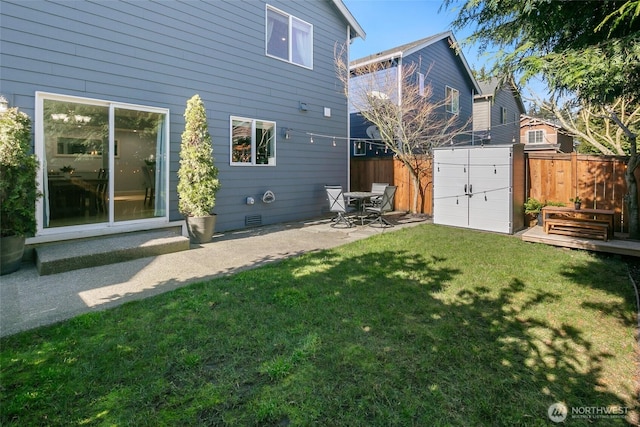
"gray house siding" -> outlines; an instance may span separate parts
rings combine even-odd
[[[509,88],[505,88],[498,92],[495,97],[495,103],[493,107],[492,121],[491,126],[492,144],[500,144],[519,143],[520,123],[520,115],[522,112]],[[506,124],[501,123],[501,108],[506,108]]]
[[[471,119],[473,112],[473,95],[474,85],[460,58],[449,45],[448,38],[444,38],[428,46],[420,51],[413,53],[402,59],[404,63],[415,63],[420,64],[420,72],[425,74],[425,85],[431,85],[433,92],[433,96],[438,103],[446,98],[445,89],[447,85],[459,91],[459,100],[460,108],[458,116],[458,126],[466,125],[471,131]],[[459,142],[463,142],[469,139],[469,135],[464,135]]]
[[[179,220],[176,191],[180,141],[184,123],[183,114],[187,99],[198,92],[205,103],[214,147],[214,155],[222,187],[217,196],[218,231],[244,228],[246,216],[261,215],[264,224],[314,217],[326,210],[322,186],[326,182],[348,184],[348,147],[343,138],[333,147],[331,138],[316,137],[311,145],[309,133],[347,137],[347,103],[340,90],[333,63],[334,44],[347,41],[347,23],[330,1],[274,1],[267,3],[313,25],[313,69],[303,68],[265,55],[265,1],[184,2],[180,1],[86,2],[3,1],[0,18],[1,92],[14,105],[34,118],[35,91],[170,109],[170,220]],[[276,166],[230,166],[230,119],[231,115],[277,122]],[[270,204],[261,203],[262,193],[272,190],[277,200]],[[290,139],[285,140],[282,133],[285,128],[292,130]],[[248,195],[257,199],[251,207],[245,203]],[[300,111],[299,102],[308,104],[308,111]],[[331,109],[331,118],[323,115],[324,107]]]
[[[520,143],[520,115],[524,113],[524,108],[517,95],[512,91],[514,90],[510,84],[505,84],[500,90],[496,90],[496,85],[491,83],[483,82],[483,93],[475,97],[473,117],[474,122],[473,126],[476,143],[507,144],[516,143]],[[503,107],[506,111],[505,123],[502,122],[502,111]],[[486,138],[490,135],[490,139]]]
[[[402,57],[401,61],[403,65],[417,64],[414,84],[418,85],[418,72],[425,75],[425,86],[431,86],[432,92],[430,102],[441,103],[446,99],[446,86],[450,87],[459,91],[459,110],[456,123],[467,131],[462,135],[455,138],[454,142],[460,144],[471,143],[471,138],[473,107],[473,98],[475,85],[462,60],[449,45],[449,38],[446,36],[417,51]],[[370,124],[359,113],[351,113],[351,138],[367,138],[366,129]],[[368,147],[364,156],[369,157],[393,156],[393,152],[380,149],[376,150],[374,145],[371,150]],[[452,114],[445,111],[443,106],[440,113],[444,116]],[[351,155],[355,157],[354,148],[355,144],[351,146]]]

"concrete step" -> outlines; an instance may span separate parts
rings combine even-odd
[[[49,275],[74,270],[122,262],[130,260],[186,250],[190,248],[189,237],[184,237],[172,230],[155,230],[151,231],[127,233],[84,240],[72,241],[41,246],[35,248],[35,260],[37,269],[40,275]]]

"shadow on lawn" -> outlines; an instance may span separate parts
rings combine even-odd
[[[586,302],[582,306],[606,313],[617,318],[625,327],[632,328],[638,323],[635,314],[640,308],[635,306],[636,302],[635,290],[629,276],[636,280],[636,285],[640,286],[639,277],[635,269],[640,265],[640,261],[636,257],[622,258],[622,263],[619,256],[613,255],[594,254],[592,260],[579,266],[567,267],[561,274],[579,284],[617,297],[615,301],[602,301],[603,298],[596,298],[592,301]]]
[[[390,249],[362,255],[355,250],[350,254],[323,251],[180,289],[160,296],[3,340],[3,373],[1,425],[46,419],[49,424],[73,422],[116,424],[233,425],[370,425],[548,425],[547,407],[562,400],[570,407],[623,405],[618,396],[603,390],[602,364],[610,355],[590,343],[578,327],[535,314],[537,310],[560,299],[560,294],[531,290],[521,278],[509,277],[500,289],[471,284],[454,293],[450,287],[464,274],[447,256]],[[594,420],[571,420],[571,425],[589,424]],[[607,425],[625,422],[620,419],[607,419]]]

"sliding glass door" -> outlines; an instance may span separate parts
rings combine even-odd
[[[40,212],[39,231],[64,227],[77,227],[92,228],[130,221],[140,221],[167,217],[166,177],[167,159],[168,110],[149,107],[127,105],[47,94],[37,94],[37,114],[39,126],[36,133],[36,148],[42,163],[41,189],[43,193]]]

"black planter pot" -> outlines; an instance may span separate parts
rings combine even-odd
[[[20,268],[24,252],[25,242],[25,237],[16,235],[10,236],[0,237],[0,275],[3,275],[15,272]]]
[[[187,227],[191,243],[198,244],[211,242],[215,230],[216,216],[214,213],[213,215],[201,217],[187,217],[186,220]]]

